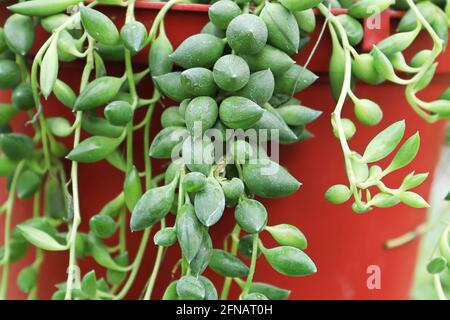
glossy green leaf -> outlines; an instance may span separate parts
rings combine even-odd
[[[247,275],[249,271],[249,269],[240,259],[233,255],[223,250],[215,249],[214,248],[211,258],[209,266],[215,272],[222,276],[229,277],[243,277]]]
[[[235,218],[240,227],[245,231],[249,233],[258,233],[262,231],[266,225],[268,217],[267,216],[267,211],[265,207],[261,203],[256,200],[250,199],[242,199],[238,204],[235,209]]]
[[[85,163],[90,163],[99,161],[104,159],[111,153],[120,145],[122,141],[121,137],[117,138],[111,138],[98,136],[94,136],[84,140],[71,151],[67,156],[68,160]]]
[[[397,146],[402,138],[404,134],[405,128],[405,123],[403,120],[395,123],[391,125],[385,129],[372,139],[367,146],[365,150],[361,161],[367,163],[379,161],[391,153]]]
[[[181,208],[177,215],[176,224],[176,229],[178,241],[182,251],[183,257],[190,263],[194,258],[197,254],[202,244],[203,238],[202,226],[195,215],[194,208],[191,204],[184,204]]]
[[[117,29],[114,23],[104,14],[98,11],[88,7],[84,6],[80,8],[81,20],[84,27],[90,36],[99,42],[108,45],[114,45],[119,43],[120,39],[119,31]]]
[[[307,240],[304,234],[296,227],[292,225],[286,224],[280,224],[278,225],[265,227],[265,230],[267,230],[277,242],[279,244],[283,246],[289,246],[297,248],[302,250],[306,249],[307,245]]]
[[[132,231],[138,231],[147,228],[164,218],[170,210],[174,201],[176,184],[178,179],[174,179],[169,185],[148,190],[141,198],[136,205],[133,211],[130,224]]]
[[[302,251],[296,248],[287,246],[283,246],[270,249],[262,252],[270,265],[277,271],[285,275],[292,276],[303,276],[315,273],[317,269],[313,261]]]
[[[217,181],[213,177],[209,177],[203,190],[197,193],[196,193],[194,201],[195,212],[197,216],[201,223],[208,227],[212,226],[219,221],[223,214],[225,207],[225,198],[222,189]]]
[[[24,224],[16,226],[27,241],[33,245],[41,249],[49,251],[63,251],[67,249],[67,246],[63,245],[58,242],[51,236],[47,233],[41,230],[31,226],[23,225]]]

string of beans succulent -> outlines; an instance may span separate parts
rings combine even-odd
[[[283,198],[297,191],[302,184],[269,155],[269,147],[279,144],[294,144],[312,137],[306,126],[318,118],[322,112],[303,105],[293,96],[314,84],[318,77],[304,66],[296,64],[292,57],[305,47],[316,27],[315,8],[325,17],[333,45],[330,61],[330,88],[337,101],[332,117],[332,128],[342,147],[349,186],[342,184],[331,187],[324,197],[334,203],[342,203],[354,197],[353,210],[359,213],[403,203],[416,208],[428,207],[427,201],[411,190],[423,182],[428,174],[409,174],[397,190],[386,186],[382,179],[387,175],[409,164],[417,154],[420,140],[418,132],[406,140],[385,169],[375,164],[395,150],[403,138],[406,124],[401,120],[383,130],[369,142],[362,155],[351,149],[349,141],[356,132],[355,124],[341,115],[347,100],[353,103],[356,117],[362,124],[373,126],[381,122],[382,108],[371,100],[357,97],[353,78],[375,85],[388,81],[405,86],[405,95],[414,110],[427,121],[432,122],[450,117],[450,97],[447,92],[438,100],[426,103],[416,95],[431,82],[437,65],[436,60],[448,41],[448,7],[442,8],[432,2],[403,1],[405,13],[397,32],[376,45],[370,53],[359,53],[356,46],[362,41],[363,29],[359,20],[389,9],[394,3],[390,0],[327,1],[316,0],[238,1],[222,0],[213,2],[208,11],[209,21],[199,33],[186,38],[175,50],[166,34],[165,17],[174,4],[192,2],[187,0],[169,0],[155,17],[149,30],[135,16],[137,0],[57,1],[21,1],[8,7],[12,14],[0,31],[0,89],[13,89],[12,104],[0,105],[0,176],[10,177],[9,197],[0,208],[0,214],[5,216],[3,246],[0,250],[0,299],[7,299],[10,265],[24,256],[30,244],[36,248],[35,261],[19,273],[18,286],[31,300],[39,296],[37,276],[46,251],[69,251],[67,279],[58,284],[52,299],[124,299],[134,283],[147,250],[156,251],[155,261],[142,292],[142,299],[151,299],[166,252],[171,246],[180,246],[181,257],[174,269],[175,279],[166,289],[162,299],[186,299],[205,300],[228,299],[233,280],[241,289],[240,300],[286,299],[291,291],[254,280],[258,260],[262,255],[276,272],[289,276],[306,276],[317,272],[316,265],[304,251],[307,247],[306,237],[297,227],[289,224],[269,225],[270,215],[259,198]],[[123,190],[90,219],[86,230],[81,224],[89,216],[80,208],[79,163],[94,163],[104,160],[123,174]],[[234,211],[235,226],[225,240],[223,248],[213,247],[214,227],[223,217],[226,206]],[[60,78],[60,62],[72,63],[77,60],[85,62],[78,92]],[[21,199],[34,198],[33,217],[15,226],[11,225],[16,194]],[[433,49],[418,51],[408,65],[402,52],[411,46],[423,27],[434,43]],[[46,117],[47,98],[52,95],[74,114],[73,123],[64,117]],[[9,124],[20,111],[27,111],[35,136],[11,132]],[[89,257],[106,270],[106,276],[100,279],[93,269],[78,278],[78,261]],[[102,10],[104,5],[120,5],[125,12],[125,23],[120,29]],[[144,166],[138,170],[134,146],[136,134],[143,134]],[[128,227],[134,232],[142,232],[140,244],[133,258],[129,256]],[[51,34],[35,54],[32,50],[37,26]],[[142,97],[137,87],[148,76],[154,82],[151,98]],[[207,268],[225,278],[221,291],[203,274]],[[108,61],[122,61],[125,68],[121,77],[108,74]],[[153,115],[156,108],[164,108],[160,120],[162,129],[152,138]],[[148,48],[148,65],[141,71],[132,58]],[[155,175],[151,159],[167,161],[164,173]],[[278,245],[269,248],[263,242],[262,232],[269,233]],[[349,8],[346,14],[334,15],[331,8],[339,6]],[[70,150],[58,139],[73,137]],[[447,233],[440,252],[449,250]],[[153,237],[154,246],[149,245],[152,229],[160,227]],[[63,164],[66,160],[71,164],[67,178]],[[146,109],[144,118],[137,117],[138,109]],[[117,236],[116,246],[104,240]],[[401,78],[396,72],[411,74],[409,79]],[[373,187],[379,188],[379,193],[372,195]],[[32,57],[30,72],[27,57]],[[84,131],[90,137],[81,139]]]

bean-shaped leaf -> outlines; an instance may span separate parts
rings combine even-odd
[[[395,170],[399,169],[405,166],[411,162],[416,156],[418,152],[420,144],[420,136],[418,132],[412,136],[403,144],[394,157],[392,161],[389,166],[385,170],[385,172],[391,172]]]
[[[88,298],[93,299],[95,298],[97,291],[97,281],[96,277],[95,270],[93,270],[89,272],[83,277],[81,284],[81,289],[82,291]]]
[[[78,4],[81,0],[48,0],[44,1],[36,0],[31,0],[33,1],[20,2],[13,5],[7,7],[10,11],[24,15],[40,17],[44,17],[53,15],[62,12],[66,10],[71,6]]]
[[[106,104],[112,100],[116,97],[123,83],[123,79],[114,77],[105,76],[100,78],[96,79],[88,84],[83,90],[75,102],[74,106],[74,110],[81,111],[95,108]]]
[[[115,25],[107,16],[100,12],[91,8],[84,6],[80,8],[81,18],[82,23],[89,35],[97,41],[104,44],[109,45],[113,45],[117,44],[120,40],[120,36],[118,31]]]
[[[401,193],[398,196],[401,201],[407,205],[414,208],[427,208],[431,206],[418,194],[410,191],[406,191]]]
[[[46,100],[52,92],[58,75],[59,66],[58,57],[57,42],[55,38],[51,43],[44,56],[42,60],[41,66],[40,77],[40,88],[43,95]]]
[[[376,136],[371,141],[366,148],[361,161],[366,163],[375,162],[380,160],[384,158],[392,152],[397,146],[401,140],[404,134],[405,130],[405,121],[403,120],[395,123],[391,125],[385,129]]]
[[[170,210],[174,201],[175,195],[174,195],[176,186],[178,179],[174,179],[169,185],[151,189],[146,192],[137,203],[133,211],[130,222],[132,231],[138,231],[146,228],[161,220]]]
[[[170,159],[172,156],[172,152],[174,148],[178,145],[183,142],[188,135],[188,131],[184,128],[180,127],[168,127],[163,129],[157,134],[152,143],[150,147],[149,154],[152,157],[158,159]]]
[[[202,274],[207,267],[210,261],[212,254],[213,247],[212,246],[212,241],[206,228],[203,228],[202,235],[203,233],[201,245],[196,255],[190,264],[191,273],[194,275]]]
[[[21,233],[26,240],[35,246],[44,250],[51,251],[63,251],[67,249],[67,246],[63,245],[58,242],[51,236],[47,233],[41,230],[31,226],[25,225],[18,225],[17,228]]]
[[[203,233],[202,229],[203,227],[197,218],[194,211],[194,207],[190,204],[184,204],[181,208],[177,215],[176,224],[176,228],[178,241],[182,251],[184,258],[190,263],[194,259],[201,247],[203,239]]]
[[[261,203],[256,200],[252,199],[243,199],[237,204],[235,211],[235,218],[237,222],[243,230],[249,233],[258,233],[262,231],[266,225],[267,221],[267,211]]]
[[[258,196],[268,198],[278,198],[287,196],[297,191],[301,184],[280,165],[267,159],[260,159],[258,162],[244,165],[243,172],[244,181],[246,185],[252,193]]]
[[[317,272],[317,269],[313,261],[302,251],[296,248],[287,246],[283,246],[265,250],[263,253],[270,265],[277,271],[283,274],[290,276],[303,276],[311,274]]]
[[[111,138],[98,136],[94,136],[87,139],[83,141],[70,152],[67,156],[68,160],[85,163],[90,163],[99,161],[105,158],[117,148],[123,140],[122,137],[116,138]]]
[[[295,247],[302,250],[306,249],[307,245],[307,240],[304,234],[296,227],[292,225],[286,224],[280,224],[273,226],[268,226],[265,228],[280,245],[284,246],[288,246]]]
[[[30,17],[18,14],[12,14],[6,21],[4,25],[4,33],[6,42],[9,48],[15,53],[23,56],[27,54],[31,48],[33,44],[35,38],[35,34],[34,30],[33,21]]]
[[[172,71],[173,63],[169,57],[173,52],[173,47],[166,35],[164,28],[161,28],[158,36],[152,43],[151,47],[149,51],[149,64],[148,64],[150,72],[152,76],[159,76],[168,73]]]
[[[176,291],[178,295],[181,299],[188,300],[203,300],[205,296],[205,289],[202,282],[196,277],[192,276],[184,276],[177,281],[176,287]]]
[[[108,249],[104,243],[99,239],[93,235],[89,235],[88,241],[89,247],[89,252],[96,262],[103,267],[109,269],[121,272],[127,272],[130,268],[119,265],[111,256],[108,251]]]
[[[214,248],[209,265],[212,270],[220,275],[227,277],[243,277],[247,275],[250,269],[237,257],[223,250],[215,249]]]
[[[195,212],[198,218],[205,226],[209,227],[217,223],[222,216],[225,208],[225,197],[219,183],[212,177],[209,177],[203,190],[197,193],[194,200]]]
[[[128,209],[132,212],[142,195],[142,187],[138,171],[134,166],[128,173],[124,183],[124,190],[125,202]]]

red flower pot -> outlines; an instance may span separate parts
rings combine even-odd
[[[355,214],[348,204],[334,206],[325,201],[323,195],[330,185],[346,182],[343,159],[338,141],[333,137],[329,117],[334,105],[328,83],[327,74],[331,43],[329,37],[325,36],[308,68],[320,76],[319,81],[298,96],[304,104],[324,111],[323,116],[309,127],[316,137],[304,142],[282,148],[281,161],[303,184],[302,188],[295,194],[287,198],[265,201],[269,214],[269,224],[288,223],[298,226],[308,237],[309,245],[307,251],[318,267],[318,273],[309,277],[297,278],[288,277],[275,273],[261,257],[257,266],[255,280],[268,282],[292,290],[291,299],[408,299],[417,250],[417,240],[394,250],[384,250],[384,242],[409,230],[424,221],[426,211],[413,209],[403,205],[388,209],[379,209],[363,214]],[[408,167],[417,172],[432,172],[436,164],[443,139],[444,122],[429,125],[416,115],[405,101],[403,88],[389,83],[373,86],[360,83],[357,87],[358,96],[371,98],[382,105],[385,116],[382,123],[375,128],[359,126],[359,130],[351,142],[354,149],[362,151],[371,138],[383,128],[396,121],[406,119],[408,135],[420,130],[422,145],[419,154],[414,162]],[[104,162],[86,165],[81,164],[79,174],[80,180],[82,223],[81,229],[86,230],[89,217],[99,211],[102,206],[122,189],[123,175]],[[165,25],[168,36],[176,47],[188,36],[198,32],[208,20],[207,5],[178,4],[167,14]],[[49,298],[54,290],[54,284],[65,280],[68,257],[66,253],[46,253],[39,281],[39,299]],[[435,98],[450,84],[450,64],[449,53],[444,53],[436,77],[425,93],[425,98]],[[171,271],[179,256],[178,248],[170,248],[165,255],[154,296],[158,299],[172,278]],[[151,271],[156,249],[153,245],[149,244],[140,272],[128,298],[138,298]],[[398,13],[392,11],[383,14],[381,30],[367,30],[362,48],[366,50],[390,32],[391,22],[397,22]],[[136,17],[149,28],[156,14],[163,4],[151,2],[138,2]],[[221,247],[224,236],[230,232],[234,223],[232,215],[227,213],[218,225],[211,229],[216,247]],[[9,298],[24,298],[13,281],[20,269],[33,261],[31,249],[25,259],[11,266],[12,270]],[[81,71],[79,65],[74,64],[61,67],[60,74],[63,80],[77,87]],[[74,116],[52,97],[44,105],[45,116]],[[14,225],[30,217],[31,202],[17,202],[14,212]],[[115,20],[119,26],[123,23],[124,9],[115,7],[101,7],[102,11]],[[132,260],[142,233],[134,233],[128,237]],[[297,62],[303,65],[318,35],[317,31],[307,48],[297,57]],[[137,165],[142,168],[143,151],[139,133],[136,137],[136,153]],[[408,173],[406,169],[394,174],[388,182],[393,185],[399,185],[402,177]],[[415,44],[413,50],[430,46],[431,42],[424,34]],[[20,115],[13,123],[14,130],[24,130],[25,116]],[[136,70],[147,61],[147,52],[135,56]],[[80,264],[83,273],[97,266],[88,258]],[[417,190],[423,195],[428,196],[432,177]],[[207,276],[212,278],[220,291],[223,280],[207,270]],[[151,94],[151,82],[147,81],[141,87],[143,96]],[[380,278],[381,287],[370,286],[374,271]],[[0,203],[6,198],[4,178],[0,182]],[[10,93],[0,92],[0,102],[9,102]],[[108,71],[122,72],[120,65],[108,65]],[[36,44],[41,44],[45,36],[43,31],[39,29]],[[344,112],[345,117],[353,118],[352,108],[349,104]],[[270,246],[275,243],[267,237],[264,242]],[[3,9],[0,20],[4,20],[7,14]],[[161,163],[155,163],[157,170],[161,168]],[[96,274],[102,276],[102,270]],[[159,123],[156,115],[155,124]]]

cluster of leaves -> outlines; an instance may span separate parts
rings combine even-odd
[[[292,225],[267,226],[268,215],[264,205],[252,197],[278,198],[292,194],[301,184],[283,168],[269,159],[259,144],[277,138],[270,136],[253,147],[243,139],[225,139],[226,129],[265,129],[279,132],[280,143],[291,144],[311,137],[305,126],[319,116],[320,112],[304,106],[292,96],[313,83],[318,78],[305,68],[297,65],[291,58],[304,44],[300,35],[314,31],[315,18],[310,4],[306,13],[296,10],[290,11],[280,4],[263,3],[250,14],[249,4],[239,5],[230,1],[219,1],[208,10],[211,22],[198,34],[188,38],[174,51],[164,29],[163,16],[176,1],[169,2],[157,16],[149,33],[143,24],[134,19],[134,1],[129,1],[125,25],[119,31],[113,22],[99,11],[75,1],[62,1],[57,7],[35,0],[11,6],[13,13],[4,24],[4,68],[2,89],[13,89],[13,103],[2,108],[5,130],[18,111],[28,112],[36,132],[34,139],[23,134],[6,132],[1,137],[2,176],[11,176],[10,194],[17,193],[21,199],[35,197],[35,217],[16,226],[1,252],[4,271],[25,254],[29,242],[37,248],[36,263],[22,270],[18,282],[22,291],[35,295],[37,274],[45,251],[70,251],[69,271],[75,268],[77,259],[89,257],[108,270],[106,279],[97,279],[93,271],[86,274],[78,287],[71,271],[67,281],[59,285],[53,298],[114,299],[125,297],[139,267],[153,225],[160,224],[161,228],[154,236],[160,258],[164,249],[178,242],[182,252],[181,277],[167,288],[164,299],[217,299],[218,295],[214,285],[202,274],[207,267],[226,278],[222,297],[226,299],[232,278],[243,288],[242,299],[287,298],[289,291],[266,284],[253,282],[256,260],[262,254],[277,272],[293,276],[307,275],[316,272],[316,266],[303,251],[307,243],[304,234]],[[77,179],[77,163],[92,163],[105,160],[125,173],[123,191],[89,220],[89,233],[77,231],[81,220]],[[144,172],[140,173],[133,164],[132,134],[144,126],[145,146],[152,158],[170,159],[174,149],[181,145],[181,158],[170,163],[164,175],[152,177],[148,155]],[[196,138],[194,134],[196,124],[200,124],[201,134],[213,127],[224,133],[223,144],[232,143],[231,156],[222,158],[213,163],[195,161],[198,156],[195,149],[198,142],[214,156],[214,147],[209,137]],[[208,228],[220,221],[226,206],[235,207],[236,226],[233,232],[231,250],[213,249]],[[59,78],[59,64],[85,58],[86,62],[79,94]],[[45,104],[40,97],[46,99],[52,94],[66,107],[77,113],[73,125],[66,118],[44,118]],[[180,105],[165,108],[161,118],[162,129],[150,145],[148,134],[152,113],[162,94]],[[130,263],[126,246],[126,211],[132,212],[130,225],[133,231],[145,229],[140,247],[134,261]],[[37,53],[29,74],[25,57],[33,46],[35,23],[52,34]],[[139,98],[135,85],[149,74],[153,77],[156,89],[152,99]],[[134,74],[130,57],[142,50],[150,44],[148,69]],[[105,61],[124,60],[126,69],[122,77],[108,76]],[[281,246],[267,249],[257,235],[265,229]],[[158,258],[144,296],[149,299],[160,262]],[[146,107],[148,111],[143,123],[133,124],[135,110]],[[73,161],[69,184],[62,165],[62,156]],[[74,147],[70,152],[56,138],[74,136]],[[120,238],[118,247],[109,247],[103,240],[118,234]],[[175,225],[166,228],[165,216],[170,212],[176,215]],[[39,207],[42,186],[45,199],[45,211],[42,217]],[[5,205],[8,219],[12,213],[13,198]],[[252,262],[249,268],[237,255],[238,251]],[[93,136],[80,142],[81,129]],[[145,193],[142,186],[142,176],[146,180]],[[70,15],[61,13],[70,7]],[[184,70],[172,71],[175,65]],[[122,145],[128,150],[124,158]],[[105,116],[98,114],[101,107]]]
[[[340,1],[341,6],[348,8],[348,14],[330,20],[329,25],[333,43],[333,50],[330,62],[330,84],[338,105],[333,115],[332,122],[336,137],[340,139],[344,154],[350,187],[341,184],[331,187],[326,194],[326,198],[333,203],[342,203],[354,197],[353,210],[360,213],[369,211],[373,207],[384,208],[393,206],[401,202],[415,208],[429,207],[427,203],[420,195],[411,191],[425,180],[428,174],[411,172],[397,189],[388,188],[382,181],[385,176],[409,164],[416,156],[419,148],[420,140],[418,132],[403,143],[388,166],[384,169],[374,163],[385,158],[393,152],[402,140],[405,129],[405,123],[400,121],[387,127],[369,142],[362,155],[350,149],[348,142],[356,132],[356,126],[350,119],[342,118],[340,114],[346,97],[353,101],[355,117],[363,124],[373,126],[379,124],[383,116],[382,110],[378,104],[368,99],[359,99],[354,92],[355,78],[369,84],[378,85],[387,80],[406,87],[406,98],[414,110],[426,120],[432,122],[442,119],[447,119],[450,115],[450,103],[447,90],[437,101],[425,102],[417,98],[416,93],[426,88],[432,80],[437,66],[436,59],[448,41],[448,18],[442,8],[429,1],[421,2],[416,6],[412,0],[404,1],[409,6],[401,8],[408,10],[399,23],[398,32],[376,44],[370,53],[359,54],[353,47],[361,41],[362,29],[360,25],[354,18],[368,18],[375,12],[381,12],[390,7],[391,1],[371,1],[367,0],[362,2]],[[425,49],[416,53],[408,65],[402,52],[411,46],[422,29],[426,29],[433,40],[434,46],[432,50]],[[414,75],[410,79],[406,80],[399,77],[395,72],[400,72]],[[374,195],[368,188],[376,187],[380,192]],[[363,4],[370,6],[373,10],[369,10]],[[344,25],[345,29],[338,25]]]

